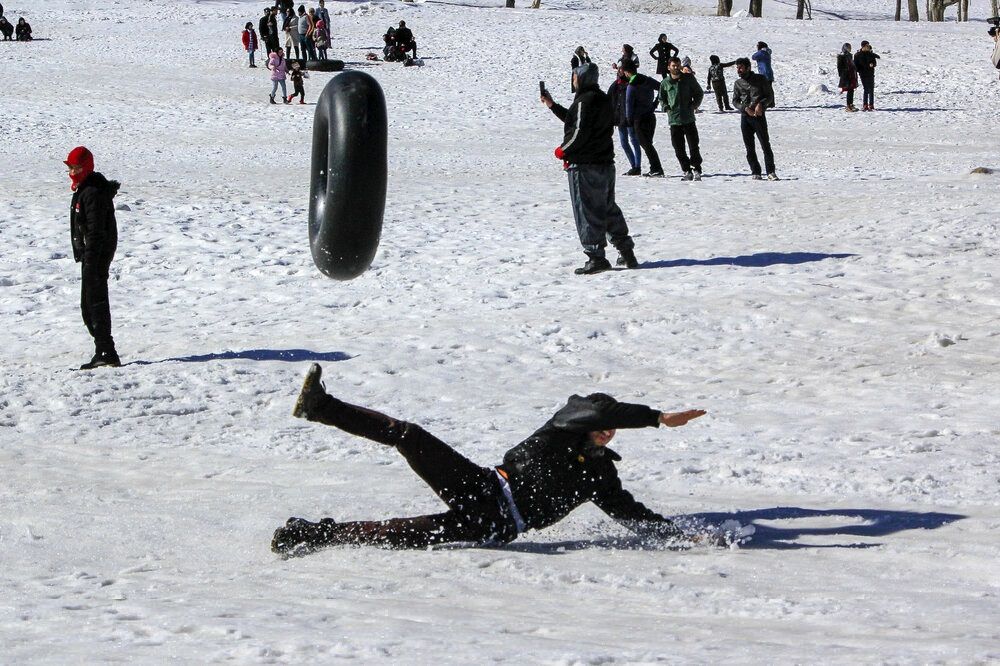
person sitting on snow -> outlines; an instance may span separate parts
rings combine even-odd
[[[325,393],[319,364],[311,365],[292,415],[334,427],[395,449],[449,508],[444,513],[388,520],[339,522],[329,517],[314,523],[294,516],[274,532],[271,550],[284,556],[305,554],[321,547],[339,545],[369,545],[385,548],[421,548],[448,542],[468,542],[476,544],[504,544],[514,540],[521,532],[551,526],[583,503],[592,502],[628,529],[654,538],[700,540],[685,535],[672,521],[646,507],[623,488],[615,465],[622,457],[607,447],[619,428],[679,427],[707,413],[699,409],[673,413],[657,411],[646,406],[619,402],[607,394],[574,395],[540,429],[505,454],[502,464],[485,468],[477,465],[417,425],[341,401]]]
[[[412,52],[412,58],[417,58],[417,46],[412,31],[406,27],[405,21],[401,20],[394,34],[395,44],[404,55],[408,52]]]

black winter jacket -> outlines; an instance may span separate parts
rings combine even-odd
[[[568,110],[557,103],[552,105],[551,110],[564,124],[564,139],[561,146],[565,161],[571,164],[614,164],[614,150],[612,136],[614,124],[613,112],[609,98],[595,83],[583,87],[577,94]]]
[[[506,453],[501,467],[508,477],[515,503],[528,528],[539,529],[551,525],[565,517],[570,511],[587,502],[593,502],[615,520],[634,530],[666,536],[676,536],[679,532],[670,520],[647,508],[622,487],[615,465],[622,458],[612,450],[593,445],[588,438],[588,432],[607,429],[655,427],[659,425],[659,412],[645,406],[618,402],[608,395],[596,393],[585,397],[575,395],[543,426],[530,437]]]
[[[858,50],[854,56],[854,61],[859,77],[866,79],[873,79],[875,72],[875,66],[877,66],[877,61],[880,57],[872,51],[864,51]]]
[[[613,111],[613,122],[616,127],[628,127],[626,120],[626,112],[625,105],[628,82],[617,77],[615,82],[611,84],[607,92]]]
[[[115,252],[118,236],[113,199],[121,185],[116,181],[108,181],[101,173],[93,172],[79,185],[72,198],[70,217],[71,239],[75,261],[89,263],[99,260],[108,260]]]
[[[771,84],[765,76],[749,71],[745,76],[737,79],[733,88],[733,104],[738,108],[743,109],[755,107],[758,102],[763,102],[764,109],[774,107],[773,89]]]

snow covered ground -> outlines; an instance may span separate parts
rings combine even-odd
[[[790,22],[791,4],[767,0],[762,20],[598,11],[582,0],[543,1],[542,11],[475,6],[486,2],[334,3],[334,55],[379,78],[390,105],[390,184],[382,245],[370,272],[349,283],[330,282],[312,266],[305,230],[312,106],[269,106],[266,70],[245,68],[238,32],[264,3],[116,0],[46,0],[45,9],[13,0],[6,14],[26,16],[43,42],[0,45],[5,94],[0,102],[0,322],[0,663],[289,663],[986,663],[1000,660],[1000,464],[998,175],[969,175],[974,166],[998,168],[997,85],[984,24],[893,24],[890,2],[813,3],[860,19]],[[572,393],[598,391],[663,408],[703,407],[710,415],[682,429],[619,433],[625,484],[648,505],[670,515],[754,522],[757,536],[746,548],[676,550],[641,547],[593,507],[502,549],[440,548],[416,553],[343,548],[283,562],[268,551],[270,533],[290,515],[347,519],[433,512],[440,505],[392,451],[289,417],[302,375],[314,360],[323,363],[331,393],[419,423],[485,466],[538,426]],[[669,180],[619,179],[618,198],[633,229],[642,270],[579,278],[571,270],[581,263],[561,167],[551,156],[562,126],[536,99],[539,78],[565,104],[572,48],[584,43],[603,68],[627,40],[643,55],[662,31],[690,57],[703,78],[709,55],[743,56],[762,38],[774,49],[778,105],[769,117],[781,183],[750,182],[735,114],[700,114],[706,180],[680,182],[662,117],[657,142]],[[73,373],[91,350],[76,307],[80,279],[69,248],[64,154],[81,142],[96,152],[99,170],[122,181],[119,251],[110,288],[122,369]],[[863,39],[881,52],[876,113],[842,113],[833,58],[842,42]],[[365,63],[386,28],[403,18],[415,29],[425,67]],[[310,103],[331,75],[306,81]],[[715,2],[690,0],[691,15]]]

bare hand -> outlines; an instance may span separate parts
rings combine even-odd
[[[551,97],[547,94],[539,96],[541,101],[546,107],[551,109],[554,103]]]
[[[696,409],[681,412],[669,413],[661,412],[659,418],[659,423],[668,427],[677,427],[685,425],[690,421],[706,414],[705,410]]]

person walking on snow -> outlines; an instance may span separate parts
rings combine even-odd
[[[863,106],[862,111],[875,111],[874,102],[875,69],[877,65],[877,61],[881,57],[874,53],[873,49],[868,41],[862,41],[860,50],[854,55],[854,62],[857,73],[863,87]]]
[[[104,366],[117,367],[121,364],[113,339],[108,284],[110,266],[117,247],[118,233],[113,200],[120,187],[120,182],[107,180],[104,175],[95,171],[93,154],[85,147],[80,146],[73,149],[65,160],[73,192],[70,213],[70,229],[74,260],[81,265],[81,311],[84,323],[95,342],[95,352],[90,362],[83,364],[80,369],[91,369]]]
[[[300,97],[300,104],[305,104],[304,99],[304,86],[303,79],[309,77],[308,72],[301,69],[299,62],[293,62],[291,70],[289,74],[294,86],[294,90],[291,96],[287,98],[286,103],[290,103],[296,96]]]
[[[612,518],[641,536],[669,540],[690,539],[670,520],[639,502],[623,487],[615,464],[622,458],[607,446],[619,429],[666,426],[678,428],[707,413],[698,409],[672,413],[657,411],[646,406],[619,402],[607,394],[574,395],[536,432],[506,453],[501,464],[494,467],[480,467],[416,424],[395,419],[373,410],[352,405],[327,394],[322,386],[320,365],[311,365],[292,415],[329,426],[398,450],[411,468],[448,507],[443,513],[387,520],[340,522],[328,517],[314,523],[294,516],[273,533],[271,551],[286,556],[302,555],[323,547],[339,545],[369,545],[389,549],[422,548],[449,542],[467,542],[479,545],[509,543],[528,530],[551,526],[585,503],[592,502]]]
[[[663,169],[653,142],[656,126],[655,108],[659,85],[655,80],[637,73],[635,64],[630,61],[621,64],[621,69],[630,82],[626,90],[626,121],[634,130],[637,138],[650,164],[650,171],[645,175],[649,177],[663,177]]]
[[[856,67],[851,45],[850,43],[843,44],[841,53],[837,57],[837,69],[839,77],[839,88],[847,94],[845,111],[850,112],[856,112],[857,110],[854,104],[855,91],[858,86],[858,72]]]
[[[629,176],[641,175],[641,148],[634,129],[626,120],[626,93],[628,85],[628,80],[619,67],[616,79],[606,91],[613,109],[614,123],[618,131],[620,144],[628,160],[630,168],[624,175]]]
[[[668,62],[669,74],[661,84],[660,97],[667,112],[671,135],[671,142],[682,171],[684,180],[702,180],[702,158],[699,148],[699,137],[696,124],[695,112],[702,102],[704,93],[695,75],[682,72],[680,58],[672,57]],[[689,157],[687,148],[691,149]]]
[[[666,34],[661,33],[658,38],[657,43],[649,50],[649,55],[656,59],[657,65],[656,74],[663,79],[669,74],[669,59],[679,55],[679,49],[667,40]]]
[[[286,79],[287,69],[287,62],[284,58],[284,50],[280,48],[274,53],[272,53],[267,63],[267,69],[271,71],[270,79],[272,82],[272,90],[270,94],[270,103],[275,104],[275,95],[279,86],[282,91],[282,98],[284,103],[290,103],[290,99],[287,95]]]
[[[779,180],[775,169],[774,158],[770,143],[766,115],[766,109],[772,106],[770,98],[771,90],[770,85],[765,76],[751,72],[751,64],[748,58],[739,58],[736,66],[739,77],[733,87],[733,103],[741,112],[741,130],[746,150],[747,161],[750,166],[753,180],[761,180],[761,166],[756,154],[755,139],[760,141],[769,180]]]
[[[614,113],[607,95],[598,87],[598,69],[596,64],[581,65],[574,73],[573,83],[577,93],[569,109],[555,103],[547,91],[541,95],[541,100],[564,124],[564,141],[555,150],[555,156],[563,161],[567,172],[572,208],[579,238],[589,260],[574,272],[580,275],[597,273],[611,269],[611,265],[605,257],[605,249],[608,238],[619,253],[617,264],[631,269],[639,266],[633,251],[634,243],[622,212],[615,201],[615,183],[614,150],[612,137]]]
[[[256,68],[254,56],[259,46],[257,33],[254,31],[252,22],[247,22],[244,30],[242,34],[242,42],[245,50],[249,56],[249,68]]]

